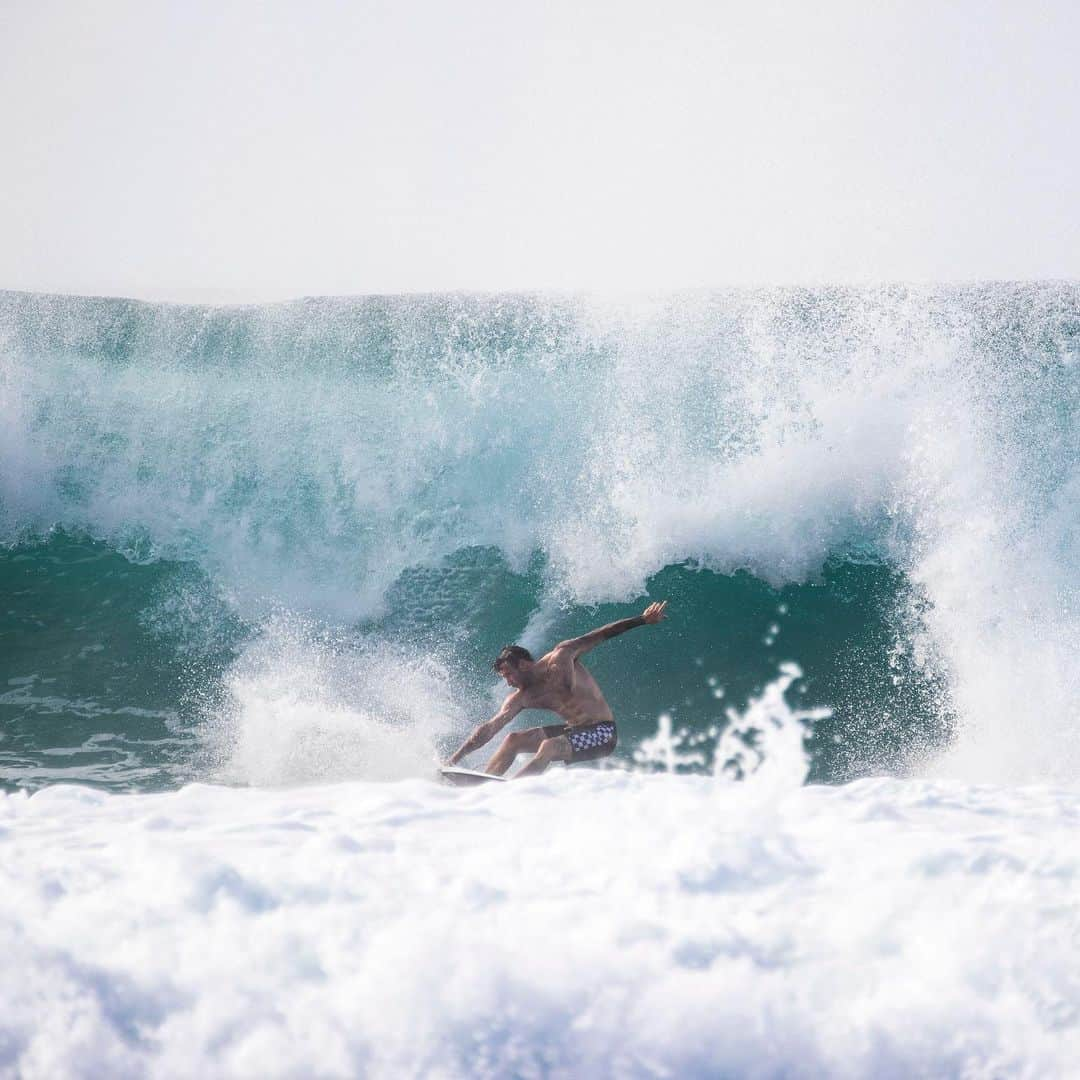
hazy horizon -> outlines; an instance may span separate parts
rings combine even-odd
[[[122,0],[100,7],[16,1],[0,17],[0,89],[8,103],[4,200],[0,201],[0,289],[231,304],[305,296],[475,291],[513,292],[642,291],[772,285],[1075,279],[1080,276],[1080,187],[1073,135],[1080,125],[1080,78],[1062,46],[1080,31],[1080,9],[1058,1],[1020,10],[1005,3],[875,5],[835,2],[818,7],[679,3],[658,11],[645,4],[545,5],[338,3],[156,6]]]

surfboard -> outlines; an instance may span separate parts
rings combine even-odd
[[[478,771],[453,767],[444,767],[439,769],[442,778],[447,782],[457,786],[471,786],[491,781],[503,782],[507,778]]]

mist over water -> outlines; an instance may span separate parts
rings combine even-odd
[[[31,786],[66,777],[119,788],[167,787],[200,776],[256,785],[420,775],[499,699],[487,666],[499,646],[516,639],[538,649],[658,598],[670,598],[670,622],[611,642],[588,658],[621,723],[621,767],[642,768],[634,754],[665,714],[691,738],[724,728],[795,661],[803,673],[785,691],[793,709],[826,709],[807,744],[811,780],[930,771],[981,779],[1074,781],[1077,768],[1077,498],[1080,493],[1080,288],[1065,284],[851,290],[775,290],[604,298],[509,295],[318,299],[261,307],[205,308],[18,294],[0,294],[0,582],[0,702],[3,780]]]

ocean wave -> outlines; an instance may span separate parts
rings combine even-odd
[[[469,577],[473,552],[493,552],[512,599],[527,592],[530,608],[516,624],[497,615],[498,585],[490,586],[487,612],[468,612],[518,636],[547,610],[584,618],[583,608],[638,599],[673,567],[691,566],[732,581],[744,571],[774,591],[811,587],[838,560],[899,575],[893,594],[900,652],[947,685],[936,710],[956,720],[949,770],[978,776],[1076,776],[1079,620],[1075,512],[1080,473],[1077,286],[1049,285],[774,291],[627,298],[466,296],[310,301],[256,308],[214,309],[7,294],[0,297],[0,532],[10,545],[34,543],[56,527],[106,543],[134,563],[191,564],[243,624],[255,628],[282,611],[332,627],[402,627],[396,603],[406,602],[419,622],[462,596],[445,582]],[[882,685],[897,675],[884,662],[875,673]],[[765,662],[752,664],[759,687]],[[461,637],[484,640],[472,625]]]
[[[0,639],[13,643],[0,657],[0,713],[6,738],[0,745],[0,779],[33,787],[66,779],[119,789],[163,787],[195,778],[268,785],[352,778],[389,779],[421,774],[476,722],[495,710],[501,693],[490,671],[490,659],[509,639],[522,639],[538,650],[626,613],[623,605],[547,607],[543,565],[517,574],[489,548],[458,553],[438,568],[412,571],[393,585],[383,617],[343,626],[280,608],[253,623],[243,619],[211,580],[187,562],[134,563],[100,542],[56,531],[48,540],[0,552],[0,589],[12,598],[0,618]],[[622,765],[634,765],[640,741],[652,737],[660,713],[696,736],[727,724],[728,709],[741,709],[775,678],[780,665],[797,656],[805,669],[791,694],[811,707],[830,706],[833,715],[819,724],[810,748],[813,780],[839,780],[878,771],[911,772],[949,737],[951,717],[944,673],[910,646],[916,640],[904,578],[881,564],[836,559],[813,582],[776,589],[749,574],[719,575],[704,569],[671,566],[649,580],[651,595],[668,597],[675,615],[662,627],[639,631],[591,654],[589,663],[620,720]]]

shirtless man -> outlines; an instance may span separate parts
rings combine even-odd
[[[502,776],[520,753],[528,752],[536,755],[514,778],[542,773],[552,761],[579,762],[607,756],[613,752],[618,741],[614,717],[595,680],[580,662],[580,657],[600,643],[636,627],[657,624],[665,618],[666,601],[650,604],[640,616],[617,621],[577,638],[562,641],[537,661],[522,646],[514,645],[503,648],[492,667],[513,689],[493,719],[479,725],[448,761],[451,766],[486,743],[524,709],[545,709],[557,713],[566,723],[528,729],[508,734],[486,768],[488,773]]]

